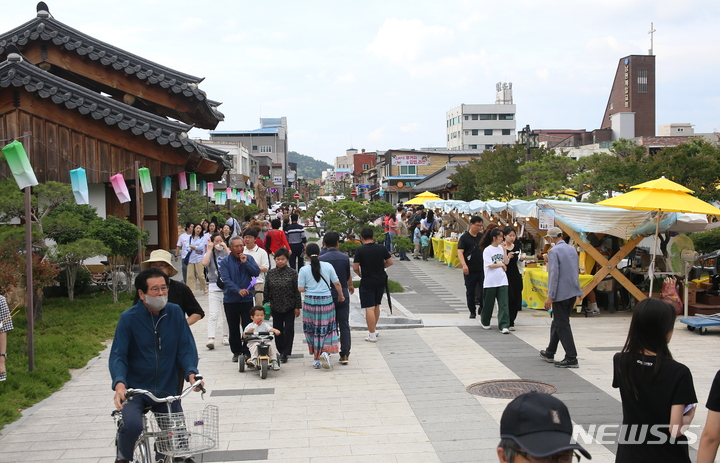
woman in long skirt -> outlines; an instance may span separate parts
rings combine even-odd
[[[306,253],[310,260],[310,265],[301,268],[298,277],[298,291],[305,293],[303,304],[303,329],[307,342],[309,353],[313,355],[314,361],[313,367],[317,369],[321,368],[330,369],[330,354],[338,352],[338,335],[335,310],[329,285],[333,284],[338,292],[338,302],[344,301],[341,285],[333,266],[331,264],[319,261],[319,246],[315,243],[309,243],[306,248]]]

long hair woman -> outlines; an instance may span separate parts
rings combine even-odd
[[[319,261],[320,248],[316,243],[309,243],[305,251],[310,260],[310,265],[300,269],[298,280],[298,291],[305,293],[303,304],[303,329],[310,353],[314,359],[313,367],[317,369],[321,368],[330,369],[330,354],[338,352],[338,336],[334,305],[330,288],[331,284],[335,285],[338,295],[338,302],[344,301],[342,288],[334,268],[330,263]]]
[[[514,227],[508,226],[503,229],[504,238],[506,245],[506,251],[509,259],[506,273],[508,281],[508,294],[509,324],[509,331],[515,331],[514,324],[518,313],[521,309],[523,284],[522,277],[518,265],[518,261],[521,255],[521,246],[516,240],[517,236]]]
[[[483,294],[484,298],[480,324],[483,329],[490,329],[490,325],[495,303],[497,300],[498,308],[498,326],[502,334],[509,334],[508,295],[508,281],[506,273],[507,266],[509,262],[505,247],[504,236],[501,228],[494,228],[485,233],[481,242],[490,241],[483,251],[484,278],[483,283]]]
[[[683,434],[685,427],[691,423],[695,410],[693,406],[697,401],[691,372],[686,366],[673,360],[668,345],[673,334],[676,313],[671,305],[660,300],[649,298],[638,303],[634,309],[625,345],[620,353],[615,354],[613,360],[614,374],[612,386],[620,390],[623,413],[623,423],[615,462],[690,462],[687,439]]]
[[[206,251],[207,245],[207,240],[204,235],[202,226],[199,224],[194,227],[194,229],[189,241],[190,255],[188,259],[187,272],[187,286],[193,291],[195,291],[196,283],[196,278],[200,283],[200,289],[206,294],[208,293],[204,274],[204,268],[201,262]]]
[[[276,267],[269,270],[265,278],[264,294],[264,302],[270,304],[272,315],[273,327],[282,333],[276,337],[276,344],[281,363],[286,363],[288,358],[292,353],[294,334],[294,324],[295,318],[300,316],[302,308],[301,294],[298,290],[298,273],[288,265],[289,259],[289,251],[285,248],[281,248],[276,251],[274,258]],[[261,241],[257,239],[256,244]]]

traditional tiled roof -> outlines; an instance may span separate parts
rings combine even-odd
[[[221,103],[207,99],[206,93],[198,88],[198,84],[205,79],[177,71],[128,52],[89,36],[54,19],[46,9],[47,7],[42,1],[38,6],[37,17],[10,31],[0,35],[0,55],[5,54],[7,47],[12,44],[23,46],[32,41],[49,41],[70,51],[74,51],[79,55],[99,62],[103,65],[136,77],[141,81],[170,90],[174,93],[203,102],[205,113],[218,122],[224,120],[224,115],[216,109]]]
[[[191,153],[195,152],[203,158],[217,163],[229,169],[231,165],[227,152],[200,144],[188,137],[187,133],[193,126],[168,120],[164,118],[138,109],[89,90],[45,71],[25,61],[21,54],[9,53],[7,61],[0,63],[0,88],[22,87],[26,90],[67,109],[75,110],[84,115],[90,115],[93,119],[102,120],[108,125],[115,125],[122,130],[129,130],[134,134],[156,142],[160,145],[168,145]]]

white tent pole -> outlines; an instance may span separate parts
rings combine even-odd
[[[652,298],[654,279],[654,274],[655,264],[659,234],[659,227],[661,211],[659,209],[657,213],[656,224],[655,241],[650,266],[648,269],[648,275],[650,279],[650,286],[649,293],[648,297]]]

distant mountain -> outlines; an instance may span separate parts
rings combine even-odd
[[[313,157],[301,154],[291,150],[288,154],[288,161],[297,163],[297,171],[298,175],[302,175],[306,180],[313,180],[321,177],[321,172],[334,166],[323,161],[317,160]]]

